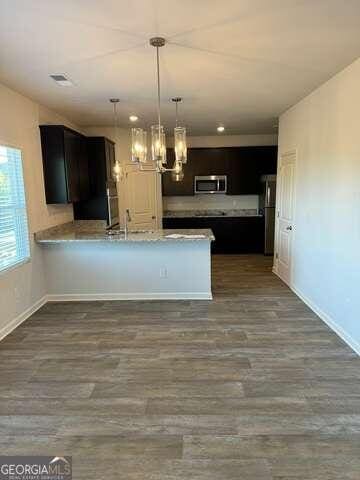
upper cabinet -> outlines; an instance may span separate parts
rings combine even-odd
[[[113,185],[114,181],[112,174],[115,161],[115,143],[105,137],[89,137],[86,139],[87,143],[87,150],[89,162],[89,168],[91,173],[90,178],[91,196],[94,197],[106,195],[106,189],[109,184]]]
[[[40,128],[42,151],[46,201],[49,204],[63,204],[76,202],[88,198],[89,194],[89,181],[88,160],[86,144],[86,137],[75,131],[61,125],[42,125]]]
[[[174,182],[171,178],[171,173],[168,172],[162,175],[162,189],[163,196],[188,195],[194,195],[194,177],[198,175],[227,175],[228,185],[227,193],[230,195],[249,195],[261,193],[261,176],[265,174],[275,174],[277,162],[277,146],[261,146],[259,147],[234,147],[212,148],[192,148],[188,149],[188,161],[184,168],[184,180],[181,182]],[[172,148],[167,150],[168,167],[171,168],[174,162],[174,152]]]
[[[181,182],[177,182],[173,181],[171,176],[171,172],[167,172],[162,175],[162,192],[163,196],[188,196],[194,194],[194,175],[192,171],[193,166],[194,162],[192,160],[192,150],[188,150],[188,159],[187,163],[183,166],[184,172],[184,178]],[[167,149],[167,168],[172,168],[174,163],[175,157],[173,149]]]
[[[227,148],[228,176],[228,195],[248,195],[259,194],[261,191],[261,176],[265,174],[276,174],[277,164],[277,146],[256,146],[254,147],[249,147]]]

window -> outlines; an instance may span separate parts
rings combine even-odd
[[[29,238],[24,187],[22,164],[21,150],[4,146],[0,146],[0,272],[24,261],[30,257]]]

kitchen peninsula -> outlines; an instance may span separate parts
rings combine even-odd
[[[106,300],[159,299],[211,299],[211,265],[210,246],[214,238],[210,229],[192,230],[161,230],[120,233],[109,235],[101,221],[73,221],[35,234],[35,240],[42,249],[48,289],[48,300]]]

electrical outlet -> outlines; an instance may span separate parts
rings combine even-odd
[[[161,269],[160,267],[160,278],[167,278],[168,274],[167,269],[166,267],[162,267]]]

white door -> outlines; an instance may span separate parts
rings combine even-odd
[[[294,192],[295,178],[296,152],[290,152],[280,156],[280,167],[278,177],[277,217],[277,226],[276,267],[277,273],[283,281],[289,285],[291,284],[291,271],[292,249],[292,243],[294,231]]]
[[[152,230],[156,229],[157,223],[157,214],[156,195],[157,183],[156,173],[154,172],[139,171],[138,169],[129,169],[126,174],[126,208],[129,209],[131,220],[128,224],[129,230]]]

